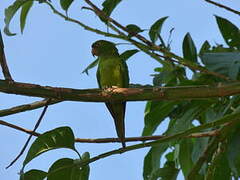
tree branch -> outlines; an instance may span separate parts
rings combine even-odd
[[[231,131],[235,128],[239,126],[236,125],[239,124],[239,118],[236,122],[236,120],[226,122],[221,128],[219,131],[219,136],[214,137],[208,145],[202,154],[197,161],[192,169],[189,173],[187,179],[188,180],[195,180],[195,176],[200,170],[204,162],[205,162],[210,158],[208,157],[213,157],[213,155],[218,147],[219,143],[223,142],[228,136],[230,131]]]
[[[59,16],[67,21],[72,22],[79,25],[80,26],[86,30],[89,31],[102,35],[107,36],[105,37],[110,37],[122,39],[125,39],[125,37],[119,35],[106,32],[96,29],[86,25],[83,23],[75,19],[69,17],[65,15],[60,12],[50,3],[46,1],[47,2],[43,2],[46,4],[50,7],[54,14],[58,15]]]
[[[91,139],[81,138],[77,138],[76,137],[75,142],[82,143],[111,143],[120,142],[122,141],[118,138],[103,138]],[[155,140],[167,137],[168,136],[160,135],[157,135],[153,136],[149,136],[131,137],[126,137],[125,140],[126,142],[130,142],[143,141]],[[6,126],[26,133],[35,136],[40,136],[41,134],[37,132],[27,129],[23,128],[7,122],[0,120],[0,125]],[[212,131],[199,133],[194,133],[187,136],[184,138],[199,138],[206,137],[217,136],[219,135],[219,131],[217,130]]]
[[[12,166],[21,156],[24,152],[27,147],[27,145],[28,145],[30,141],[32,136],[34,135],[32,134],[31,133],[24,145],[20,152],[16,157],[6,168],[6,169]],[[37,122],[34,127],[33,131],[34,133],[39,126],[48,108],[48,104],[47,105],[46,104],[40,116],[37,121]],[[51,100],[52,99],[48,99],[48,102],[46,103],[49,103]]]
[[[5,78],[5,80],[12,81],[13,81],[13,80],[10,73],[7,63],[4,50],[4,45],[2,36],[1,31],[0,29],[0,66],[1,64],[3,74]]]
[[[216,72],[210,71],[204,67],[192,62],[185,59],[169,51],[165,48],[159,46],[155,44],[148,40],[144,37],[139,34],[135,34],[134,36],[138,39],[144,43],[148,46],[149,46],[148,49],[158,51],[162,53],[169,58],[173,58],[183,65],[189,68],[191,68],[207,74],[210,74],[225,80],[228,81],[233,81],[228,77],[223,75]],[[89,0],[85,0],[86,3],[90,6],[97,16],[101,17],[101,18],[105,19],[109,22],[110,22],[120,29],[128,33],[130,33],[128,29],[124,26],[117,22],[117,21],[110,17],[106,16],[106,14]],[[114,30],[114,31],[119,32],[116,28],[109,23],[108,26]],[[156,59],[153,54],[155,53],[149,52],[143,51],[148,54],[152,57]],[[132,42],[132,39],[127,37],[124,39],[130,42]],[[122,32],[120,35],[123,36]]]
[[[231,8],[221,4],[213,1],[211,0],[204,0],[207,2],[214,5],[227,10],[228,11],[232,12],[238,15],[240,15],[240,12],[235,10]]]
[[[240,83],[232,83],[224,84],[220,83],[214,86],[207,85],[191,86],[164,87],[142,88],[110,88],[102,90],[100,89],[75,89],[58,87],[42,86],[35,84],[24,83],[16,82],[8,83],[8,81],[0,80],[0,92],[11,94],[23,95],[28,96],[48,98],[65,101],[73,101],[96,102],[124,101],[135,101],[156,100],[154,101],[163,100],[178,100],[201,99],[219,97],[235,95],[240,94]]]
[[[187,61],[183,58],[174,54],[159,46],[158,46],[144,38],[144,37],[138,34],[135,35],[138,39],[150,46],[143,48],[144,44],[137,42],[130,38],[126,35],[121,32],[115,27],[110,24],[109,25],[112,29],[118,33],[119,33],[119,35],[106,32],[98,30],[86,25],[83,23],[77,20],[64,15],[60,12],[50,3],[46,1],[45,4],[46,4],[51,8],[54,13],[63,18],[67,21],[75,23],[79,25],[85,29],[89,31],[94,32],[98,34],[103,35],[107,37],[111,37],[120,39],[125,40],[131,42],[140,49],[144,52],[152,57],[162,64],[167,64],[152,52],[148,51],[151,50],[155,50],[159,51],[163,53],[169,57],[177,59],[181,64],[185,66],[199,71],[208,74],[215,76],[228,81],[231,81],[230,78],[218,73],[207,70],[206,68],[188,61]],[[114,22],[116,26],[117,25],[126,32],[129,32],[126,28],[116,21],[109,17],[106,17],[103,12],[92,3],[88,0],[85,1],[92,6],[93,6],[93,9],[89,8],[92,10],[99,16],[106,18],[111,22]],[[148,50],[144,49],[147,47],[147,49]]]
[[[111,156],[115,154],[119,154],[124,153],[129,151],[143,148],[157,145],[161,143],[167,142],[173,140],[173,139],[177,139],[185,137],[193,133],[201,131],[205,129],[218,126],[224,124],[228,122],[235,122],[239,121],[239,118],[240,112],[229,115],[226,115],[226,116],[216,121],[209,123],[204,124],[187,130],[183,132],[181,132],[177,134],[161,138],[161,139],[146,143],[143,143],[125,147],[126,148],[122,148],[107,152],[94,157],[86,161],[82,164],[83,166],[90,163],[94,162],[100,159],[107,158],[105,157]]]
[[[150,142],[146,143],[142,143],[126,147],[104,153],[94,157],[86,161],[82,164],[83,166],[90,163],[107,157],[116,154],[118,154],[142,148],[147,147],[153,146],[162,143],[173,140],[173,139],[177,139],[189,136],[194,133],[202,131],[205,129],[211,128],[225,124],[231,122],[232,124],[238,122],[239,120],[240,112],[239,112],[228,115],[227,115],[215,121],[198,126],[184,131],[177,134],[172,135],[163,137],[160,139]],[[23,131],[27,133],[32,133],[28,130],[17,127],[14,125],[12,125],[3,121],[0,121],[1,124],[9,127],[13,127],[15,129]],[[219,132],[217,132],[216,135],[219,135]],[[38,134],[39,133],[35,134],[38,135]]]
[[[29,104],[26,104],[10,108],[6,109],[0,110],[0,117],[6,116],[18,113],[27,111],[37,109],[43,107],[47,105],[48,99],[42,99],[44,100],[34,102]],[[50,103],[48,105],[56,104],[57,103],[62,102],[59,100],[52,99]]]

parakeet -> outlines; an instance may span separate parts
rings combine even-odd
[[[97,79],[99,87],[102,89],[113,87],[118,86],[116,87],[121,87],[125,88],[129,87],[129,78],[128,69],[125,61],[121,59],[117,49],[114,43],[107,41],[103,40],[99,40],[92,44],[92,54],[98,56],[99,62],[97,72]],[[123,147],[125,147],[125,125],[124,120],[125,116],[126,102],[107,102],[105,103],[112,116],[114,120],[115,126],[117,133],[118,137],[121,141]]]

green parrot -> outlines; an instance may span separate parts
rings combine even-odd
[[[117,87],[128,88],[129,86],[129,80],[128,69],[125,61],[121,59],[117,49],[114,43],[107,41],[103,40],[99,40],[92,44],[92,54],[98,56],[99,64],[98,63],[97,75],[97,79],[99,87],[102,89],[113,87]],[[117,132],[118,138],[119,138],[121,142],[123,147],[126,147],[125,142],[125,125],[124,120],[125,116],[126,102],[107,102],[105,103],[112,116],[114,120],[115,126]]]

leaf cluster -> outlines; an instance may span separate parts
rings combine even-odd
[[[159,143],[154,144],[144,158],[143,173],[144,180],[154,180],[161,179],[172,180],[177,179],[180,170],[186,179],[212,179],[210,180],[240,178],[240,149],[238,141],[240,137],[239,130],[240,126],[239,122],[231,121],[216,125],[214,123],[221,119],[227,118],[239,112],[240,96],[218,97],[210,99],[198,100],[156,101],[150,101],[146,103],[144,119],[144,128],[142,132],[142,136],[151,136],[158,132],[157,130],[164,122],[168,125],[163,135],[167,137],[183,133],[200,126],[209,125],[207,129],[199,131],[199,138],[177,136],[173,139]],[[160,63],[154,70],[153,79],[153,87],[163,86],[167,87],[172,86],[205,85],[215,85],[232,81],[239,81],[240,77],[240,32],[238,27],[228,20],[219,16],[215,16],[218,28],[225,42],[222,44],[216,44],[212,45],[206,40],[198,50],[193,38],[189,32],[183,37],[182,48],[183,57],[178,56],[171,52],[171,44],[169,40],[172,32],[171,29],[167,42],[162,36],[161,31],[168,16],[160,18],[149,27],[147,39],[140,35],[144,30],[137,25],[131,24],[124,26],[119,25],[113,21],[110,17],[115,8],[120,4],[121,0],[105,0],[102,4],[101,15],[95,12],[95,7],[89,8],[98,15],[103,24],[114,30],[118,34],[112,34],[108,32],[101,32],[88,27],[77,21],[79,25],[83,26],[88,30],[98,33],[125,40],[133,45],[138,49],[131,49],[124,52],[120,55],[122,60],[126,61],[140,51],[149,55]],[[90,169],[89,165],[90,161],[89,153],[79,154],[74,145],[74,137],[73,133],[69,127],[60,127],[45,133],[36,139],[30,148],[24,162],[21,176],[21,180],[42,179],[46,178],[49,180],[65,178],[64,179],[77,179],[88,180]],[[68,19],[68,11],[74,1],[72,0],[60,0],[60,5],[66,16],[60,13],[46,0],[17,0],[5,10],[5,26],[4,30],[6,34],[12,36],[17,34],[10,32],[10,23],[13,17],[19,9],[21,10],[20,19],[20,27],[22,33],[24,30],[28,13],[35,2],[48,4],[56,14]],[[78,159],[63,158],[54,162],[47,172],[33,169],[27,172],[23,172],[25,166],[33,159],[46,152],[58,148],[67,148],[72,150],[77,153]],[[82,71],[88,75],[88,71],[98,64],[98,58]],[[135,145],[140,148],[144,147],[144,142],[143,145]],[[112,154],[107,153],[102,156],[105,157]],[[208,136],[200,136],[203,134],[208,134]],[[214,132],[220,132],[215,135]]]

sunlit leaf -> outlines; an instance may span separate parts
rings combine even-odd
[[[23,163],[23,167],[33,159],[43,153],[54,149],[63,148],[67,148],[76,151],[74,145],[74,136],[72,131],[71,128],[67,127],[62,127],[46,132],[40,136],[35,140],[31,146]]]

